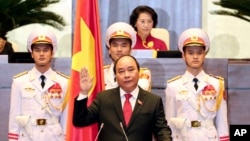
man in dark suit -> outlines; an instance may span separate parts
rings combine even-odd
[[[92,82],[93,78],[90,77],[87,69],[83,68],[81,72],[81,76],[80,81],[81,91],[79,95],[75,100],[74,107],[73,120],[73,124],[78,127],[86,126],[93,123],[98,122],[101,127],[100,130],[99,141],[152,141],[152,133],[157,141],[171,141],[171,131],[168,125],[166,120],[162,101],[161,97],[144,90],[138,86],[139,74],[140,67],[137,61],[134,57],[130,56],[123,56],[116,61],[114,65],[114,72],[119,85],[117,88],[112,89],[103,91],[98,94],[96,98],[90,106],[91,107],[87,107],[87,97],[88,93],[92,86]],[[132,115],[127,114],[131,110]],[[124,98],[128,96],[126,95],[130,95],[130,98]],[[128,112],[125,115],[124,111]]]

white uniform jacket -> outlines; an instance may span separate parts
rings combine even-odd
[[[208,75],[203,71],[199,73],[196,77],[199,81],[198,82],[198,88],[196,92],[193,80],[194,76],[186,71],[184,75],[176,77],[168,81],[167,86],[165,92],[166,97],[165,110],[166,118],[172,130],[172,136],[174,141],[229,141],[229,132],[227,116],[227,106],[226,101],[224,95],[224,82],[223,78]]]
[[[56,72],[50,69],[44,74],[46,76],[45,85],[43,89],[41,86],[41,82],[40,77],[41,73],[34,67],[32,70],[24,72],[14,76],[11,91],[11,98],[9,120],[9,126],[8,137],[9,141],[63,141],[65,140],[67,117],[67,97],[68,81],[68,77],[62,73]]]
[[[115,75],[113,71],[114,66],[113,62],[111,65],[108,65],[104,66],[104,72],[105,86],[105,90],[117,87],[118,85],[117,81],[115,79]],[[140,68],[140,76],[138,84],[140,87],[147,91],[151,91],[151,71],[147,68]]]

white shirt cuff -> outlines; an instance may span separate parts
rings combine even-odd
[[[81,93],[80,93],[77,98],[78,102],[79,101],[88,97],[89,96]]]

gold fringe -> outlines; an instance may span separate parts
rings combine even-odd
[[[70,85],[71,83],[69,82],[71,82],[69,78],[68,80],[68,86],[67,90],[66,95],[62,104],[62,112],[64,110],[69,100],[70,96],[70,91],[69,93]]]

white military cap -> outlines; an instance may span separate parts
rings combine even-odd
[[[55,52],[57,48],[57,40],[55,34],[47,29],[43,28],[35,30],[32,32],[31,32],[28,38],[27,43],[27,47],[30,53],[31,51],[32,53],[31,46],[34,44],[51,44],[53,47],[53,52]]]
[[[136,32],[132,26],[126,23],[122,22],[117,22],[113,24],[108,27],[106,34],[106,44],[109,48],[110,46],[109,41],[111,40],[109,39],[116,38],[126,38],[130,39],[132,43],[131,45],[132,49],[135,45],[136,43]]]
[[[207,52],[210,46],[209,38],[206,32],[199,28],[191,28],[189,29],[188,29],[181,33],[181,34],[178,41],[178,46],[179,50],[183,53],[183,47],[188,46],[205,46],[205,51]]]

